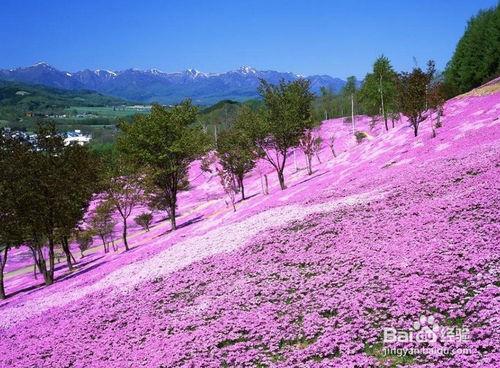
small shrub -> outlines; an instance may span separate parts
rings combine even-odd
[[[356,140],[358,144],[362,142],[364,139],[368,137],[366,133],[361,131],[357,131],[355,134]]]
[[[90,245],[92,244],[92,240],[93,234],[90,230],[82,230],[84,231],[79,231],[76,235],[76,241],[79,247],[81,254],[82,259],[84,256],[84,252],[89,249]]]
[[[150,230],[150,227],[152,223],[153,217],[152,213],[142,213],[134,219],[135,222],[145,230],[148,231]]]

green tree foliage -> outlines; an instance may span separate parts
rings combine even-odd
[[[430,117],[432,125],[432,133],[434,138],[436,135],[436,128],[440,128],[442,125],[441,118],[444,112],[444,104],[446,101],[446,85],[442,81],[438,80],[433,80],[428,87],[427,95],[428,105],[428,110]],[[433,120],[435,117],[435,121]]]
[[[96,159],[86,147],[75,145],[65,146],[62,137],[57,133],[53,124],[40,125],[37,132],[38,138],[36,150],[32,152],[32,159],[28,176],[33,181],[32,185],[31,210],[27,212],[31,219],[31,231],[35,234],[33,243],[35,260],[47,284],[51,284],[53,280],[54,268],[54,247],[56,243],[60,243],[67,258],[68,265],[71,269],[71,261],[72,257],[67,240],[72,231],[83,218],[98,183],[99,166]],[[43,238],[47,240],[49,265],[47,269],[41,247]]]
[[[358,108],[357,103],[359,96],[359,90],[357,87],[357,80],[355,76],[348,76],[346,83],[341,91],[342,101],[342,111],[344,112],[343,116],[348,115],[347,121],[350,122],[353,115],[357,115],[359,109]]]
[[[152,213],[146,212],[144,213],[142,213],[136,217],[135,217],[134,221],[135,221],[137,225],[141,226],[144,230],[149,231],[153,220],[153,216]]]
[[[81,230],[83,231],[78,231],[76,234],[76,241],[78,245],[81,255],[82,259],[84,256],[84,252],[89,249],[92,243],[93,234],[91,230]]]
[[[260,155],[272,165],[277,172],[281,190],[286,189],[285,180],[283,172],[290,149],[298,146],[301,139],[307,129],[312,127],[312,103],[314,96],[309,90],[310,82],[302,79],[287,83],[283,80],[277,85],[273,85],[261,80],[259,91],[264,100],[264,109],[259,113],[248,110],[241,123],[245,128],[257,148]]]
[[[218,158],[223,170],[232,173],[236,179],[243,200],[245,199],[244,180],[244,176],[254,168],[256,159],[255,147],[249,135],[244,129],[249,112],[249,107],[243,107],[236,119],[236,123],[231,129],[221,132],[216,147]]]
[[[6,222],[6,227],[2,226],[2,242],[12,246],[18,244],[21,240],[30,247],[36,264],[47,285],[52,284],[54,280],[54,261],[56,244],[60,244],[66,254],[69,268],[73,258],[69,250],[68,237],[82,219],[96,188],[99,166],[95,158],[86,147],[76,146],[64,146],[62,137],[58,135],[53,124],[45,124],[38,127],[38,139],[35,146],[8,138],[2,137],[0,148],[2,152],[2,170],[0,208],[2,220]],[[10,228],[14,229],[15,224],[17,229],[15,232],[3,232]],[[15,195],[15,201],[10,200],[11,195]],[[47,257],[43,248],[48,248]]]
[[[10,248],[20,246],[27,238],[28,234],[28,230],[22,216],[22,208],[20,205],[26,193],[30,191],[30,186],[24,175],[23,166],[28,163],[29,147],[26,143],[7,137],[0,128],[0,299],[4,299],[6,296],[3,279],[4,270],[7,260],[8,252]]]
[[[114,220],[113,215],[115,211],[115,207],[112,201],[104,200],[96,207],[90,221],[91,228],[94,234],[96,234],[101,239],[105,253],[109,253],[109,245],[110,237],[112,242],[114,251],[116,250],[114,246],[114,242],[112,238],[114,229],[116,224]]]
[[[304,134],[300,141],[299,145],[301,149],[306,157],[308,170],[308,175],[312,175],[312,157],[316,154],[319,160],[318,154],[321,148],[322,142],[322,138],[318,135],[313,132],[312,129],[307,129]]]
[[[108,162],[108,168],[105,181],[106,200],[116,211],[120,216],[122,220],[122,238],[126,252],[130,249],[128,243],[128,219],[131,215],[134,208],[144,201],[144,178],[143,173],[136,171],[134,166],[130,164],[122,153],[114,156],[112,160]]]
[[[349,99],[351,95],[355,95],[358,91],[357,84],[357,80],[355,76],[349,76],[347,79],[346,83],[342,89],[342,93],[345,97],[349,97]]]
[[[159,105],[154,105],[149,115],[136,116],[133,124],[125,124],[121,126],[122,131],[118,140],[118,147],[124,153],[135,163],[140,166],[146,167],[152,183],[157,190],[153,191],[160,196],[159,201],[165,205],[174,231],[176,227],[177,193],[182,189],[186,180],[188,165],[206,151],[210,142],[199,125],[196,125],[197,109],[190,101],[185,101],[171,108],[166,108]]]
[[[487,10],[481,11],[469,21],[464,34],[457,44],[454,54],[445,71],[445,81],[450,90],[450,94],[454,95],[466,92],[500,75],[500,4],[495,7]]]
[[[364,112],[373,117],[380,115],[383,117],[386,131],[388,128],[388,113],[396,111],[396,103],[395,99],[396,93],[396,74],[393,69],[388,58],[382,55],[374,63],[372,72],[367,74],[363,82],[362,88],[359,93],[359,96]]]
[[[426,117],[425,113],[429,107],[429,94],[435,75],[435,67],[433,61],[429,61],[428,66],[426,71],[422,71],[419,67],[415,67],[411,73],[405,72],[399,74],[397,82],[398,96],[398,105],[400,108],[402,113],[407,116],[414,130],[414,135],[417,136],[419,125]]]

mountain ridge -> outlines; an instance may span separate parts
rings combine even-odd
[[[40,62],[30,66],[11,69],[0,69],[0,79],[72,90],[87,89],[121,98],[148,103],[154,102],[167,103],[176,103],[186,98],[190,98],[197,104],[207,105],[226,99],[242,101],[258,97],[257,89],[260,78],[272,83],[277,83],[281,80],[290,81],[305,78],[311,81],[311,90],[315,93],[319,93],[322,87],[338,92],[346,84],[344,80],[327,75],[313,75],[305,77],[291,72],[282,72],[270,70],[258,70],[249,66],[243,66],[238,69],[220,73],[207,73],[194,69],[189,69],[179,72],[164,72],[155,68],[141,70],[133,68],[117,71],[102,69],[85,69],[74,72],[60,70],[45,62]]]

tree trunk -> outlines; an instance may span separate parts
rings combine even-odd
[[[417,137],[418,135],[418,123],[413,123],[412,126],[413,124],[414,132],[414,136]]]
[[[105,254],[109,252],[109,248],[105,240],[104,234],[103,236],[101,233],[100,237],[102,241]]]
[[[5,299],[6,297],[5,289],[4,284],[4,271],[7,260],[8,251],[8,247],[4,247],[6,248],[1,252],[3,253],[0,257],[0,299]]]
[[[440,120],[442,112],[440,111],[442,110],[438,110],[437,117],[436,126],[435,124],[436,128],[438,128],[442,127],[441,120]]]
[[[51,235],[49,238],[49,255],[48,253],[49,261],[49,269],[47,273],[47,276],[45,280],[46,285],[50,285],[54,283],[55,259],[54,244],[54,240]]]
[[[382,113],[384,120],[386,132],[387,131],[389,130],[388,126],[388,122],[386,112],[385,114],[384,100],[382,86],[382,75],[380,75],[380,82],[379,87],[381,102],[381,107]]]
[[[307,159],[308,173],[308,175],[312,175],[312,158],[310,154],[306,155]]]
[[[265,181],[264,179],[265,183],[265,193],[266,195],[269,194],[268,183],[268,178],[266,173],[264,176]]]
[[[170,208],[169,213],[170,217],[171,227],[172,230],[176,230],[177,229],[176,222],[176,205],[177,204],[174,203],[170,204]]]
[[[241,192],[241,199],[243,200],[247,199],[245,197],[245,195],[243,180],[243,176],[239,176],[241,177],[238,177],[238,182]]]
[[[286,189],[284,176],[283,169],[284,168],[280,169],[279,169],[277,173],[278,173],[278,177],[281,190],[285,190]]]
[[[123,231],[122,235],[125,248],[126,251],[130,250],[129,249],[127,238],[127,223],[126,219],[123,219]]]
[[[331,149],[334,159],[335,158],[337,157],[336,154],[335,150],[333,145],[332,144]]]
[[[36,251],[36,253],[34,250],[33,254],[35,261],[36,266],[37,266],[40,273],[43,277],[45,282],[47,278],[47,273],[46,264],[41,246],[37,246]]]
[[[69,248],[68,238],[65,236],[64,236],[61,238],[61,242],[62,248],[65,254],[68,267],[68,268],[71,272],[73,270],[72,257],[73,259],[71,252]]]

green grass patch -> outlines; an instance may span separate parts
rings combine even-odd
[[[377,343],[372,345],[366,344],[364,348],[364,352],[369,356],[372,356],[380,362],[382,366],[387,367],[391,367],[395,368],[400,366],[411,365],[415,362],[415,357],[411,355],[405,355],[405,356],[386,354],[384,352],[384,347],[382,343]]]

